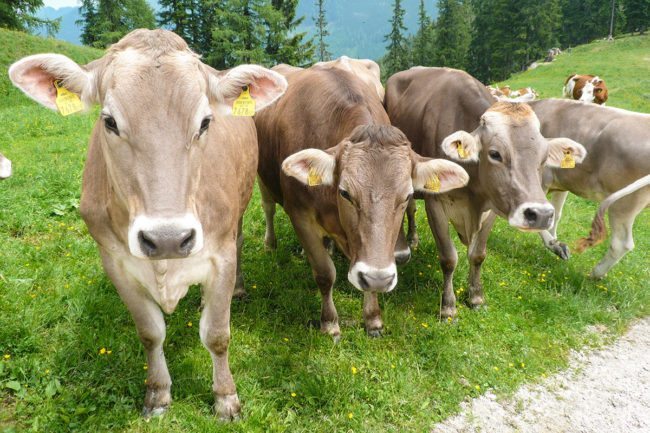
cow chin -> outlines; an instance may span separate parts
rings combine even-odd
[[[157,260],[186,258],[194,255],[202,250],[204,243],[202,225],[193,214],[187,214],[181,217],[173,217],[169,218],[141,216],[136,217],[130,225],[128,233],[128,242],[130,253],[134,256],[139,258]]]
[[[4,179],[10,177],[12,173],[12,166],[11,161],[1,156],[0,157],[0,179]]]
[[[528,232],[538,232],[544,230],[548,230],[553,225],[555,208],[549,203],[542,203],[526,202],[517,207],[508,217],[509,224],[521,231]]]
[[[350,269],[348,273],[348,279],[352,285],[361,291],[384,293],[392,291],[397,283],[397,275],[395,262],[389,266],[384,268],[378,268],[370,266],[364,262],[358,261]]]

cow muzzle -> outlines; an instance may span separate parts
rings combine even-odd
[[[10,160],[0,155],[0,179],[4,179],[10,177],[12,174],[12,164]]]
[[[130,227],[128,236],[130,253],[137,257],[152,259],[167,259],[186,258],[199,252],[203,247],[204,241],[202,227],[199,221],[192,215],[188,214],[182,217],[170,218],[152,218],[144,216],[137,217]]]
[[[375,292],[383,293],[392,291],[397,283],[397,275],[395,262],[389,266],[384,268],[377,268],[370,266],[363,262],[357,262],[351,268],[348,273],[348,280],[358,289],[362,291]]]
[[[524,231],[540,231],[549,229],[553,225],[555,209],[550,203],[524,203],[517,208],[509,217],[509,224],[518,229]]]

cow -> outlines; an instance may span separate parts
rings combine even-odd
[[[171,381],[163,351],[165,324],[163,313],[171,314],[192,284],[202,284],[203,307],[198,334],[213,360],[213,389],[216,416],[224,420],[236,419],[240,412],[240,403],[228,363],[230,304],[238,270],[242,216],[252,192],[257,164],[257,144],[255,127],[251,118],[230,116],[234,102],[247,92],[260,110],[281,96],[286,88],[286,81],[281,75],[258,66],[244,65],[225,71],[217,71],[202,63],[182,38],[169,31],[140,29],[130,33],[108,49],[103,57],[84,66],[60,54],[43,54],[26,57],[11,65],[9,75],[15,85],[45,107],[56,109],[56,84],[77,95],[85,105],[100,104],[101,114],[93,129],[83,176],[80,211],[90,233],[97,243],[104,268],[131,314],[146,353],[148,366],[143,415],[147,417],[162,414],[171,402]]]
[[[11,176],[12,172],[12,164],[10,160],[5,157],[0,152],[0,179],[5,179]]]
[[[600,105],[605,104],[608,98],[608,90],[604,80],[597,76],[591,75],[583,75],[573,74],[568,76],[563,87],[563,96],[566,98],[573,99],[589,103],[594,103]]]
[[[383,328],[377,294],[391,291],[397,283],[395,258],[401,251],[394,251],[406,207],[413,193],[432,194],[463,186],[468,180],[464,170],[450,161],[422,158],[413,152],[407,138],[391,125],[375,88],[349,70],[316,66],[287,75],[289,86],[287,93],[279,102],[255,117],[260,147],[258,175],[266,221],[265,243],[270,249],[275,247],[273,220],[276,202],[281,205],[289,217],[310,264],[314,278],[322,297],[320,330],[338,340],[341,332],[331,291],[336,277],[335,267],[324,245],[324,237],[332,239],[349,260],[348,280],[356,288],[364,292],[363,318],[367,334],[372,337],[380,336]]]
[[[507,85],[502,87],[497,87],[487,86],[487,88],[495,99],[498,101],[515,102],[529,102],[534,100],[538,98],[538,94],[533,88],[529,87],[521,88],[517,90],[511,90],[510,86]]]
[[[566,154],[576,162],[582,161],[586,152],[581,145],[567,138],[545,139],[540,132],[538,119],[528,105],[519,103],[496,102],[484,85],[463,71],[445,68],[420,68],[397,73],[387,81],[385,105],[392,123],[403,131],[412,143],[414,151],[425,157],[450,157],[460,162],[471,177],[467,187],[454,190],[449,193],[425,197],[426,213],[438,248],[444,280],[440,317],[451,318],[456,315],[455,298],[452,279],[457,262],[457,253],[449,233],[449,219],[467,248],[470,265],[468,302],[471,307],[479,307],[485,303],[480,276],[481,266],[486,256],[487,239],[497,215],[507,219],[510,225],[522,231],[541,231],[553,226],[554,208],[547,200],[541,185],[542,170],[545,165],[560,166]]]
[[[572,170],[547,168],[544,177],[544,187],[551,192],[551,201],[556,211],[556,219],[551,229],[540,233],[545,246],[563,259],[569,259],[569,247],[557,239],[557,229],[568,192],[590,200],[607,202],[612,238],[608,251],[591,272],[592,278],[601,279],[626,254],[634,248],[632,229],[636,216],[650,205],[650,187],[642,185],[632,192],[627,187],[650,173],[650,115],[560,99],[549,99],[534,102],[530,104],[540,121],[542,133],[546,136],[566,136],[582,143],[588,152],[584,162]],[[601,220],[601,228],[595,230],[590,239],[582,243],[581,249],[603,239],[603,225]],[[615,199],[603,200],[616,192],[623,189],[627,194]]]

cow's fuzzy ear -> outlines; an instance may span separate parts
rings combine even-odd
[[[548,156],[546,164],[551,167],[571,168],[576,164],[582,162],[587,155],[586,149],[580,144],[571,139],[562,137],[563,138],[558,138],[548,139],[549,149]]]
[[[458,188],[464,187],[469,182],[469,175],[461,166],[453,162],[443,159],[433,159],[421,157],[416,155],[413,159],[412,183],[414,191],[426,193],[443,193]]]
[[[295,178],[307,186],[331,185],[334,183],[334,179],[336,164],[336,159],[334,155],[328,152],[317,149],[305,149],[290,156],[285,159],[282,165],[283,172],[288,176]]]
[[[283,95],[287,88],[287,80],[277,72],[255,65],[242,65],[226,71],[217,71],[208,67],[209,75],[209,88],[211,96],[217,100],[220,109],[226,114],[231,114],[234,102],[242,93],[243,89],[248,89],[251,97],[255,102],[255,112],[262,110]]]
[[[471,134],[461,130],[453,133],[444,139],[441,146],[444,153],[451,158],[460,161],[478,161],[478,158],[480,150],[480,142]]]
[[[56,54],[38,54],[26,57],[12,64],[9,70],[9,76],[13,84],[34,100],[44,106],[53,110],[57,109],[56,101],[57,93],[54,83],[58,82],[69,91],[79,96],[87,107],[97,102],[97,93],[93,73],[64,55]]]

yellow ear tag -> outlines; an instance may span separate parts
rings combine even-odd
[[[250,117],[254,116],[256,103],[254,99],[250,96],[249,86],[244,86],[242,91],[238,98],[234,101],[232,109],[232,115],[242,117]]]
[[[62,116],[66,116],[83,110],[84,106],[80,99],[78,95],[70,91],[61,85],[60,81],[56,80],[55,79],[54,83],[57,93],[56,101],[55,102],[59,111]]]
[[[424,186],[424,188],[433,192],[440,192],[441,184],[440,180],[438,176],[434,174],[432,178],[430,178]]]
[[[458,141],[457,140],[456,144],[458,155],[461,159],[463,159],[467,158],[467,154],[462,144],[462,142]]]
[[[570,151],[564,151],[564,157],[562,161],[561,162],[561,168],[565,169],[570,168],[574,168],[575,166],[575,160],[573,156]]]
[[[308,176],[308,184],[310,187],[315,186],[321,185],[322,183],[322,178],[314,169],[310,169]]]

